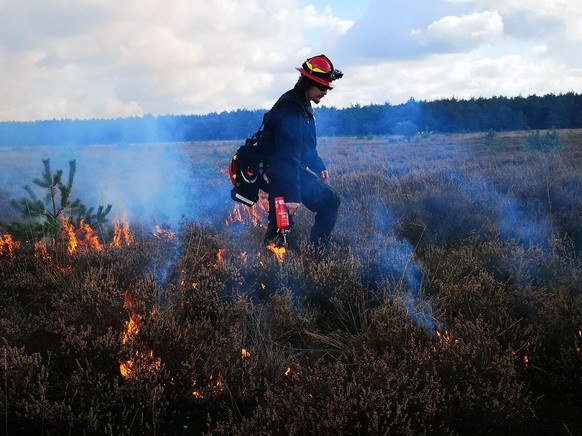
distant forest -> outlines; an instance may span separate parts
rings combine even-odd
[[[411,99],[404,104],[356,105],[342,109],[322,106],[316,109],[319,136],[360,136],[393,134],[398,132],[398,126],[404,124],[415,127],[419,131],[428,131],[445,133],[489,131],[538,130],[553,128],[582,128],[582,95],[571,92],[566,94],[522,97],[498,97],[463,100],[454,98],[431,101],[418,101]],[[73,119],[26,122],[0,122],[0,146],[65,145],[164,142],[179,142],[244,139],[257,130],[266,110],[237,110],[229,112],[213,113],[202,115],[171,115],[108,119],[78,120]]]

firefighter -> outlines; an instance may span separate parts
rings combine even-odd
[[[306,208],[315,213],[314,223],[310,235],[311,242],[318,248],[327,242],[336,222],[341,201],[338,193],[328,184],[329,172],[318,154],[314,112],[311,102],[318,104],[333,87],[331,82],[342,77],[342,72],[334,68],[331,61],[324,54],[307,59],[298,70],[300,75],[294,87],[282,95],[269,112],[265,115],[263,141],[265,153],[265,171],[269,180],[269,208],[268,225],[264,240],[266,244],[277,241],[279,235],[277,231],[274,198],[284,197],[291,220],[303,204]]]

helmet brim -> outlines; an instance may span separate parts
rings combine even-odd
[[[333,85],[332,85],[331,81],[327,81],[308,72],[305,69],[298,67],[295,69],[298,71],[303,75],[313,80],[314,81],[319,83],[329,88],[329,89],[333,89]]]

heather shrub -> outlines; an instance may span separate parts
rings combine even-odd
[[[512,429],[517,430],[525,420],[532,417],[530,407],[531,403],[525,382],[519,378],[514,350],[499,343],[498,339],[502,332],[477,319],[476,321],[465,321],[460,317],[451,327],[450,332],[439,335],[439,343],[435,348],[436,370],[445,387],[447,409],[444,413],[444,421],[462,434],[473,434],[482,432],[486,427],[489,432],[506,432]]]
[[[373,351],[358,341],[358,337],[354,336],[352,346],[330,347],[333,352],[331,357],[318,359],[314,364],[300,366],[282,383],[274,383],[266,390],[264,400],[251,416],[238,421],[232,420],[217,425],[214,434],[247,434],[251,432],[259,434],[322,434],[353,433],[374,434],[384,433],[405,434],[445,434],[454,429],[462,434],[474,434],[486,430],[515,428],[530,415],[529,403],[523,383],[518,380],[514,366],[514,357],[509,353],[503,353],[491,334],[480,324],[474,325],[458,325],[462,333],[462,340],[445,334],[437,340],[411,334],[401,350],[388,348],[381,351]],[[337,343],[329,338],[321,338],[326,345]]]
[[[204,201],[205,223],[187,221],[150,228],[131,222],[130,234],[107,232],[100,246],[81,245],[70,253],[66,238],[13,244],[4,228],[0,232],[0,408],[5,411],[0,428],[7,434],[421,434],[554,434],[564,428],[574,435],[582,426],[577,407],[582,399],[577,387],[582,380],[582,319],[578,176],[580,157],[575,133],[559,132],[565,148],[543,156],[523,151],[524,133],[496,133],[494,148],[480,135],[427,135],[413,143],[382,139],[324,138],[321,145],[336,186],[344,199],[331,245],[322,255],[307,243],[313,216],[303,208],[293,226],[289,250],[279,257],[262,246],[266,212],[263,202],[250,209]],[[191,145],[209,175],[228,158],[232,147],[211,147],[213,152]],[[224,189],[224,175],[217,171],[208,186]]]

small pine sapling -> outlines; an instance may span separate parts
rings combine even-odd
[[[79,199],[71,200],[76,169],[76,160],[70,160],[67,181],[63,183],[63,170],[58,170],[53,173],[51,169],[50,159],[43,159],[43,171],[40,178],[34,178],[32,182],[36,187],[40,188],[43,195],[39,196],[29,185],[23,186],[28,196],[11,200],[10,205],[20,214],[22,221],[9,224],[1,223],[16,239],[25,240],[29,239],[36,240],[46,237],[55,238],[61,230],[63,219],[67,218],[71,224],[78,226],[82,221],[92,227],[100,228],[106,222],[106,218],[113,205],[99,206],[96,211],[93,207],[88,208]]]

